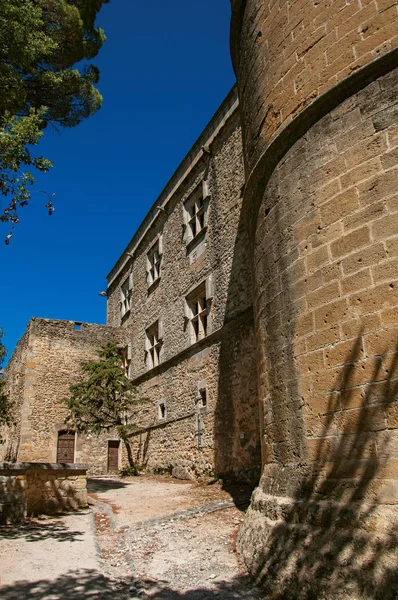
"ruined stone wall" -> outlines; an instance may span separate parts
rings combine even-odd
[[[240,94],[247,179],[243,211],[250,224],[260,406],[263,414],[262,425],[263,473],[240,535],[239,549],[247,565],[269,594],[280,594],[285,598],[394,598],[398,590],[391,568],[398,555],[396,529],[398,496],[397,425],[396,246],[398,231],[396,216],[397,168],[397,8],[395,3],[367,2],[238,2],[233,2],[232,50]],[[293,62],[287,70],[286,52]]]
[[[6,453],[10,444],[15,445],[15,440],[19,440],[18,452],[11,457],[15,460],[30,462],[56,462],[57,452],[58,433],[66,428],[67,408],[60,403],[61,399],[69,395],[69,386],[79,381],[81,361],[98,359],[97,351],[100,346],[110,340],[121,342],[123,335],[122,331],[99,325],[42,319],[31,319],[24,340],[13,356],[5,372],[6,386],[15,381],[16,373],[21,373],[22,384],[13,391],[11,398],[16,400],[16,417],[18,425],[6,441]],[[76,436],[75,462],[88,462],[90,474],[107,472],[107,440],[115,437],[105,435],[97,436],[80,434]]]
[[[139,394],[151,400],[137,417],[138,425],[151,429],[141,435],[141,451],[146,440],[147,448],[143,461],[149,468],[168,470],[183,464],[186,474],[220,473],[253,473],[259,466],[259,443],[257,402],[255,388],[255,371],[251,303],[251,281],[250,266],[247,260],[248,238],[241,217],[241,191],[244,181],[239,113],[235,110],[209,145],[209,152],[199,151],[199,158],[162,210],[155,210],[152,224],[137,243],[132,260],[112,275],[108,293],[108,324],[121,324],[128,332],[131,348],[130,377],[136,382]],[[210,278],[212,291],[207,338],[193,345],[190,340],[184,306],[189,293]],[[202,187],[205,180],[209,191],[206,236],[193,250],[184,239],[184,204],[196,190]],[[156,321],[161,322],[162,334],[161,365],[149,371],[145,361],[145,331]],[[162,238],[161,277],[155,286],[148,286],[146,274],[148,253],[160,234]],[[122,319],[120,315],[120,288],[130,273],[132,280],[131,313]],[[198,395],[200,386],[206,388],[207,404],[201,415],[203,423],[202,447],[198,450],[197,426],[199,409]],[[219,419],[228,420],[228,443],[225,447],[215,439],[225,426]],[[167,423],[159,418],[158,407],[160,400],[167,403]],[[134,448],[138,453],[139,439],[137,435]]]
[[[42,514],[52,514],[87,507],[87,495],[86,476],[87,466],[82,464],[65,465],[61,464],[14,463],[2,462],[0,466],[0,524],[22,522],[28,516]]]
[[[19,341],[6,367],[4,377],[6,382],[6,386],[5,390],[14,404],[13,409],[13,423],[12,427],[4,426],[0,429],[0,438],[2,443],[0,445],[0,461],[16,461],[18,454],[21,435],[21,430],[22,424],[25,420],[25,415],[22,410],[24,396],[27,356],[28,352],[29,324],[27,330]]]

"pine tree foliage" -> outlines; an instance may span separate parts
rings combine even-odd
[[[35,167],[45,172],[53,165],[41,157],[33,159],[29,147],[38,143],[43,129],[49,124],[65,127],[74,127],[101,108],[102,98],[96,86],[100,75],[96,66],[85,63],[96,56],[105,39],[103,30],[95,26],[96,17],[103,4],[110,0],[0,0],[0,193],[11,200],[3,213],[2,221],[10,221],[13,225],[18,222],[17,207],[26,205],[30,198],[30,187],[35,181],[30,171],[24,171],[25,167]],[[17,159],[11,164],[9,159],[10,143],[15,147]],[[47,207],[51,215],[53,209],[51,199]]]
[[[126,448],[130,469],[136,473],[135,464],[130,443],[131,435],[140,428],[132,422],[134,411],[138,406],[148,400],[137,398],[136,390],[132,383],[125,375],[121,358],[115,343],[110,342],[100,348],[98,352],[100,360],[83,362],[81,370],[83,381],[74,385],[70,386],[70,397],[63,399],[70,412],[67,423],[80,432],[98,434],[115,429]]]

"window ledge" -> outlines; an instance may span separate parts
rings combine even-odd
[[[147,292],[149,296],[158,286],[160,282],[161,278],[161,276],[158,277],[158,278],[151,283],[148,287]]]
[[[130,315],[131,311],[131,309],[128,309],[122,317],[121,315],[121,324],[123,324],[127,319]]]
[[[186,243],[186,247],[188,255],[191,250],[192,250],[195,245],[201,241],[206,237],[207,230],[207,226],[205,225],[191,240]]]

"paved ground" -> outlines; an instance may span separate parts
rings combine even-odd
[[[120,600],[146,597],[160,600],[251,599],[260,598],[238,564],[235,549],[235,540],[243,514],[241,510],[248,498],[248,490],[240,487],[224,492],[216,482],[212,485],[189,483],[168,479],[142,476],[129,479],[94,479],[90,481],[91,512],[35,521],[19,529],[11,527],[0,529],[0,600],[58,600],[90,598],[96,600]]]

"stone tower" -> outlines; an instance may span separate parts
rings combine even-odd
[[[262,427],[262,476],[240,535],[240,550],[250,570],[275,598],[393,598],[397,592],[393,564],[397,557],[398,443],[398,5],[390,0],[232,0],[231,51],[239,88],[246,176],[244,211],[250,233],[259,393]]]

